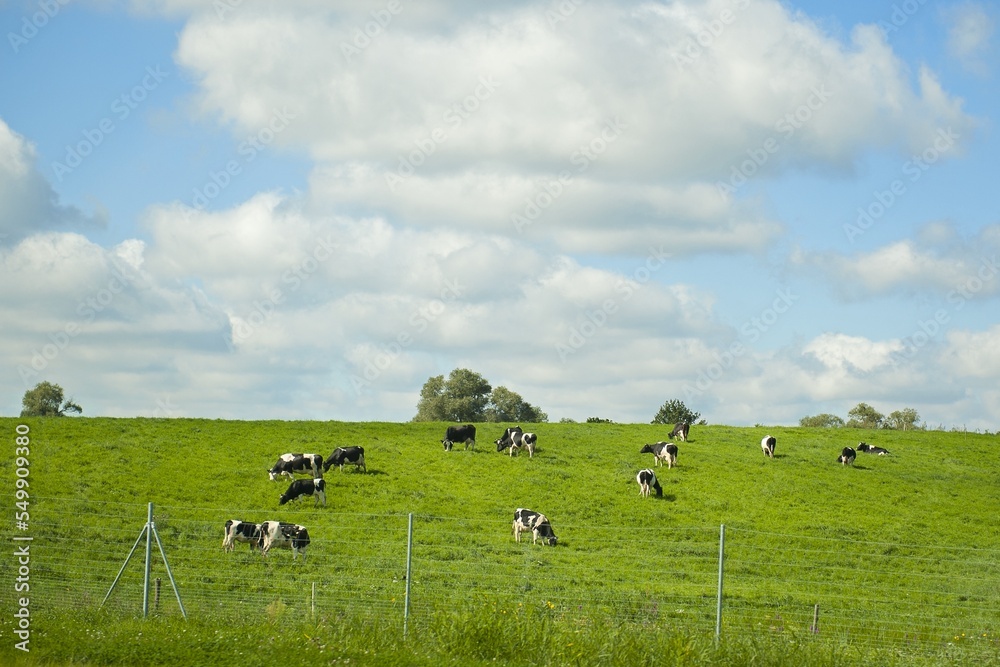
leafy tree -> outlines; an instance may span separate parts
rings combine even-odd
[[[454,369],[445,380],[443,375],[431,377],[422,387],[417,407],[418,411],[412,421],[485,422],[545,422],[549,417],[538,408],[523,400],[520,395],[502,386],[494,389],[483,376],[468,369]]]
[[[846,426],[856,428],[878,429],[883,427],[884,419],[884,415],[880,413],[871,406],[865,403],[860,403],[848,412],[849,419]]]
[[[800,421],[800,427],[833,428],[843,427],[845,423],[843,419],[835,415],[827,413],[817,415],[804,417]]]
[[[586,419],[586,423],[613,423],[612,419],[605,419],[597,417],[589,417]]]
[[[560,424],[569,424],[578,423],[574,419],[567,417],[562,417],[559,421]]]
[[[64,392],[60,385],[43,381],[31,389],[26,391],[22,400],[23,409],[21,413],[21,417],[36,416],[63,416],[67,413],[72,412],[77,414],[82,413],[82,408],[71,399],[64,400]]]
[[[673,399],[665,402],[660,408],[658,412],[652,420],[651,424],[664,424],[671,425],[682,422],[686,422],[690,424],[696,424],[701,414],[688,409],[683,402],[677,399]]]
[[[918,412],[912,408],[905,408],[902,410],[898,410],[891,412],[886,420],[886,427],[899,430],[913,430],[918,428],[916,425],[920,418]]]
[[[486,409],[486,421],[493,422],[547,422],[548,416],[538,408],[523,400],[521,396],[503,386],[499,386],[493,389],[490,395],[490,403]]]

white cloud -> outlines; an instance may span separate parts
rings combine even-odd
[[[0,244],[13,244],[32,233],[46,230],[82,227],[92,227],[95,221],[89,219],[79,209],[58,204],[58,196],[50,183],[36,168],[37,154],[34,146],[0,119]]]
[[[992,40],[995,29],[994,15],[983,4],[975,2],[964,2],[945,8],[942,13],[947,32],[947,45],[950,55],[958,60],[968,69],[983,74],[988,73],[990,68],[986,61],[992,49]]]
[[[751,175],[761,179],[810,164],[846,168],[872,146],[922,150],[941,127],[953,127],[963,138],[971,121],[930,72],[922,68],[914,91],[910,74],[874,26],[857,27],[849,44],[839,43],[801,15],[792,15],[777,2],[756,2],[734,11],[732,3],[719,0],[707,3],[641,4],[585,3],[561,20],[553,21],[547,5],[490,6],[473,17],[464,10],[438,24],[439,11],[402,12],[358,53],[348,50],[358,14],[246,4],[225,20],[199,13],[184,28],[175,59],[198,78],[198,108],[230,125],[237,137],[260,131],[278,111],[294,116],[274,139],[274,145],[306,151],[319,163],[311,183],[318,202],[335,202],[367,215],[406,216],[406,224],[447,225],[515,236],[511,217],[540,207],[544,221],[529,231],[569,252],[644,253],[650,242],[670,238],[689,251],[759,249],[781,231],[780,225],[739,207],[716,188],[759,154]],[[697,42],[698,32],[725,11],[736,13],[706,45]],[[550,184],[562,181],[564,186],[554,198]],[[617,234],[604,232],[611,220]]]

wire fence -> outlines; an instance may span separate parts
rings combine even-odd
[[[718,626],[723,635],[749,631],[831,637],[881,647],[930,651],[958,641],[995,654],[1000,641],[997,610],[1000,606],[1000,550],[879,543],[725,527],[720,579],[720,528],[624,527],[610,523],[555,526],[560,546],[534,546],[528,533],[515,544],[508,519],[415,515],[413,521],[407,624],[417,630],[438,612],[535,605],[563,618],[585,618],[596,614],[619,621],[671,625],[712,632]],[[322,531],[312,530],[305,557],[294,560],[290,551],[274,550],[265,558],[244,543],[228,554],[221,548],[226,519],[274,520],[245,510],[157,505],[153,519],[189,617],[211,617],[229,621],[285,616],[369,617],[404,626],[407,596],[408,515],[300,511],[295,520],[307,526],[322,515]],[[37,498],[31,553],[32,611],[41,617],[47,609],[93,611],[100,607],[126,556],[146,524],[147,505]],[[143,550],[139,548],[103,608],[107,613],[141,614],[143,591]],[[151,594],[151,611],[161,615],[181,614],[154,542],[152,576],[162,581]],[[0,570],[13,581],[11,559],[0,559]],[[721,581],[722,619],[716,612]]]

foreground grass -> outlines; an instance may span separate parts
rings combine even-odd
[[[742,635],[717,643],[710,634],[596,618],[587,624],[567,624],[551,619],[541,610],[503,614],[474,611],[439,615],[404,638],[396,625],[362,620],[320,618],[314,621],[289,622],[278,619],[227,627],[205,619],[186,622],[175,618],[125,619],[99,615],[83,622],[76,616],[56,614],[45,619],[36,631],[34,649],[27,655],[3,646],[0,657],[4,664],[33,665],[114,665],[147,666],[236,664],[246,667],[280,664],[284,667],[336,664],[430,666],[445,664],[466,665],[669,665],[684,666],[721,665],[869,666],[1000,665],[997,654],[969,653],[951,646],[934,653],[909,654],[898,650],[879,650],[847,643],[818,642],[809,635],[796,636]],[[3,622],[4,635],[8,635],[8,621]]]

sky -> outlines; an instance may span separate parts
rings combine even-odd
[[[702,2],[375,0],[272,2],[261,0],[5,0],[0,13],[0,414],[18,415],[24,392],[42,381],[57,383],[91,416],[406,421],[415,415],[420,388],[430,377],[467,367],[559,419],[648,423],[667,400],[679,399],[713,425],[795,425],[805,415],[846,413],[863,401],[884,414],[913,407],[929,427],[997,430],[1000,411],[1000,209],[997,205],[999,6],[996,2],[707,0]]]

